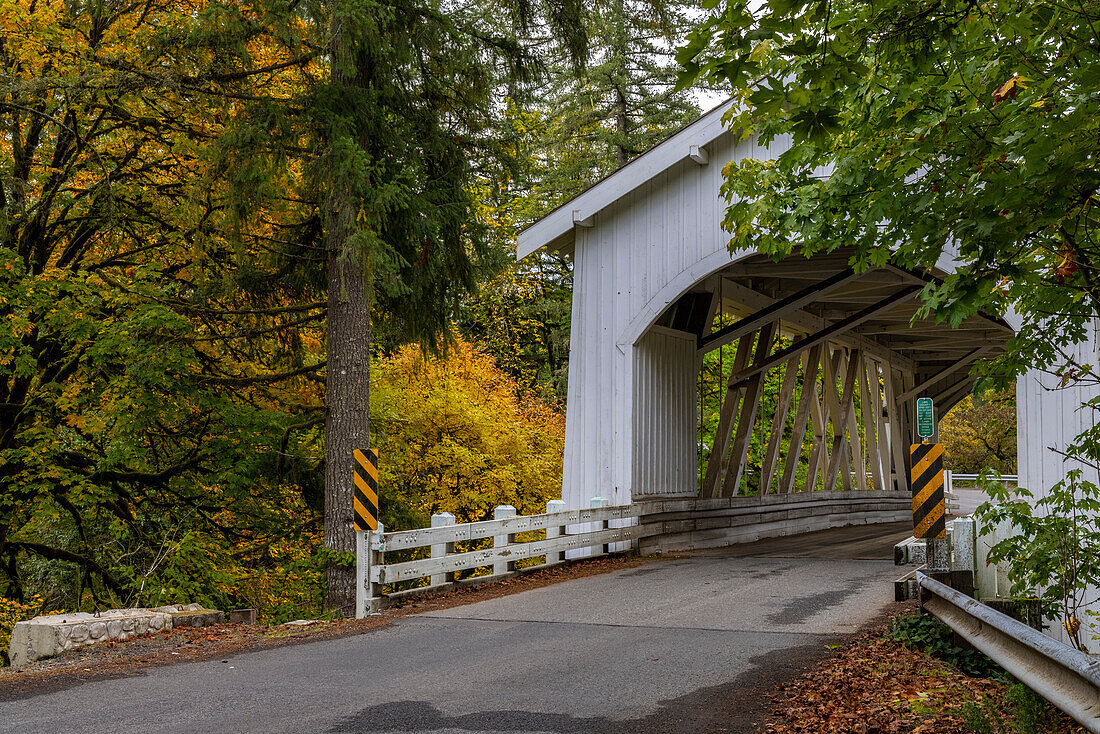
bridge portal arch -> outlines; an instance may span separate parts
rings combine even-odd
[[[722,223],[727,202],[721,197],[722,171],[727,162],[778,155],[789,143],[779,140],[766,149],[723,128],[723,104],[521,232],[517,250],[520,258],[546,248],[573,254],[574,280],[563,497],[570,507],[585,506],[596,495],[617,504],[646,500],[730,500],[754,496],[759,503],[805,502],[806,491],[875,491],[898,498],[908,497],[906,465],[916,397],[933,396],[941,415],[970,392],[972,363],[1001,351],[1014,332],[1011,323],[980,313],[952,329],[915,316],[924,284],[953,272],[949,256],[929,273],[888,266],[857,273],[848,268],[849,252],[839,251],[808,259],[797,256],[778,262],[749,251],[730,253]],[[1037,431],[1076,429],[1031,419],[1019,430],[1021,445]]]

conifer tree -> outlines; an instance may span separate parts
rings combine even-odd
[[[367,0],[334,0],[317,28],[326,28],[332,74],[308,101],[319,151],[310,179],[323,198],[328,260],[328,341],[325,497],[325,546],[336,554],[354,552],[352,451],[369,442],[369,373],[372,330],[397,341],[416,340],[432,351],[446,344],[458,295],[474,290],[479,275],[491,261],[485,232],[472,192],[479,160],[507,158],[492,134],[497,111],[493,94],[502,82],[521,85],[532,80],[535,58],[514,35],[500,32],[499,6],[492,15],[483,4],[377,3]],[[538,8],[526,2],[504,5],[510,21],[502,27],[520,29],[531,23],[539,10],[575,62],[581,58],[584,42],[576,0],[554,1]],[[328,608],[351,611],[355,595],[353,570],[336,556],[327,571]]]
[[[662,140],[667,134],[696,118],[700,114],[691,90],[676,88],[679,70],[674,53],[693,24],[689,14],[694,5],[680,0],[600,0],[589,5],[585,26],[591,39],[590,62],[579,75],[560,74],[561,81],[546,97],[547,109],[555,111],[558,144],[574,150],[582,147],[588,155],[583,159],[571,159],[558,176],[575,177],[576,184],[567,188],[574,192],[619,167]]]
[[[547,83],[511,106],[505,136],[524,176],[508,182],[507,190],[482,194],[490,208],[500,249],[511,255],[517,231],[641,154],[699,115],[694,90],[677,88],[679,70],[674,53],[694,24],[691,16],[696,5],[680,0],[599,0],[586,6],[584,25],[589,41],[588,64],[582,69],[572,68],[563,52],[550,53]],[[514,378],[541,395],[565,402],[572,277],[570,260],[559,253],[540,252],[513,266],[463,312],[460,326],[469,336],[486,340],[486,346]]]

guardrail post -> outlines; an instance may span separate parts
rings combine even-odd
[[[455,524],[455,516],[450,513],[444,512],[431,515],[431,528],[451,526]],[[442,543],[440,544],[432,544],[430,548],[430,557],[435,558],[444,557],[449,554],[454,552],[454,543]],[[454,580],[454,573],[441,573],[430,576],[430,585],[437,586]]]
[[[516,516],[516,509],[510,505],[502,505],[494,508],[494,520],[500,520]],[[494,575],[502,575],[514,570],[515,566],[514,561],[498,560],[494,562],[493,569]],[[501,548],[510,545],[514,540],[514,534],[501,534],[494,537],[494,548]]]
[[[607,498],[596,496],[591,499],[591,507],[596,509],[608,506],[610,504]],[[594,523],[596,530],[608,529],[609,525],[608,520],[603,520],[605,521]],[[609,551],[609,544],[604,544],[601,546],[591,546],[591,548],[595,548],[599,547],[602,549],[598,552],[606,555]]]
[[[954,511],[959,511],[961,508],[959,498],[954,495],[953,488],[953,478],[951,470],[944,469],[943,473],[945,504],[945,514],[950,514]]]
[[[367,616],[368,612],[367,593],[367,585],[369,577],[369,564],[368,541],[369,531],[356,531],[356,611],[355,615],[357,619]]]
[[[975,571],[975,521],[971,518],[959,518],[952,521],[951,548],[951,570],[960,570]]]
[[[356,618],[362,618],[377,611],[380,605],[383,585],[371,582],[372,568],[382,564],[384,545],[383,541],[384,525],[379,521],[377,531],[356,531]]]
[[[548,524],[546,528],[546,539],[548,540],[560,537],[565,534],[565,525]],[[562,500],[556,499],[554,500],[549,500],[546,505],[546,513],[552,514],[564,511],[566,508],[566,503]],[[565,551],[553,551],[547,553],[545,564],[554,564],[559,563],[565,560]]]

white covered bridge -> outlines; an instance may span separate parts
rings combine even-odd
[[[546,248],[570,254],[575,260],[563,497],[568,507],[585,507],[593,496],[609,497],[611,504],[697,498],[709,519],[689,522],[683,501],[667,506],[681,510],[673,544],[696,546],[852,523],[909,518],[908,445],[913,439],[915,398],[934,397],[939,417],[970,392],[974,360],[999,354],[1014,330],[1006,321],[979,313],[953,329],[926,318],[914,319],[923,285],[952,271],[946,259],[933,272],[914,272],[890,265],[854,273],[846,251],[776,262],[753,251],[730,252],[722,223],[726,203],[719,193],[726,162],[773,156],[782,146],[762,149],[752,137],[741,142],[722,124],[723,104],[521,232],[517,255],[524,258]],[[1020,479],[1034,488],[1048,486],[1061,471],[1060,461],[1044,447],[1063,443],[1080,430],[1080,396],[1069,390],[1046,395],[1033,375],[1020,381]],[[738,509],[751,505],[770,509],[737,522]]]

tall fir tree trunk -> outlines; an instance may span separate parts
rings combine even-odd
[[[629,128],[628,106],[626,86],[629,78],[627,38],[627,18],[625,4],[625,0],[618,0],[617,7],[618,14],[615,18],[615,59],[619,66],[615,71],[616,76],[615,89],[615,113],[616,129],[619,134],[616,149],[616,157],[617,167],[622,168],[628,161],[628,153],[625,142],[628,138]]]
[[[356,209],[349,184],[334,175],[327,203],[327,302],[324,542],[326,549],[342,554],[355,552],[355,532],[353,522],[354,470],[353,450],[369,447],[369,390],[371,330],[369,305],[366,299],[362,271],[347,252],[347,242],[353,233]],[[355,567],[330,561],[326,568],[326,610],[340,610],[346,616],[353,616],[355,609]],[[337,87],[349,84],[364,86],[369,76],[363,68],[352,79],[346,75],[344,62],[352,49],[339,22],[334,19],[330,38],[332,57],[332,84]]]
[[[625,140],[628,133],[628,124],[627,101],[624,91],[620,85],[616,85],[616,127],[617,131],[620,135],[620,141],[616,146],[616,150],[617,166],[621,168],[628,162],[628,154],[625,146],[622,141]]]
[[[369,447],[369,390],[371,330],[369,308],[364,296],[364,284],[360,269],[348,259],[339,257],[339,245],[347,235],[346,218],[334,208],[330,217],[328,265],[328,286],[325,448],[325,484],[324,545],[328,550],[343,553],[355,553],[355,533],[353,525],[353,450]],[[329,610],[340,610],[347,616],[353,616],[355,601],[355,566],[341,565],[330,561],[326,569],[327,591],[325,605]],[[332,203],[337,207],[347,202],[334,195]]]

